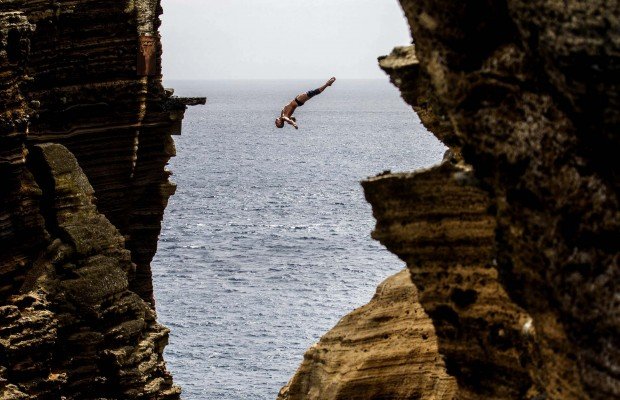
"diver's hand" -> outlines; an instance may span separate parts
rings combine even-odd
[[[290,117],[282,116],[281,118],[289,124],[296,128],[297,129],[298,129],[297,125]]]

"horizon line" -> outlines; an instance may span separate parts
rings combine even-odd
[[[162,79],[181,81],[219,81],[223,80],[234,81],[262,80],[278,81],[279,80],[283,81],[292,80],[320,80],[325,78],[167,78],[162,75]],[[389,76],[387,75],[383,78],[338,78],[336,79],[342,81],[355,80],[382,80],[386,78],[389,80]]]

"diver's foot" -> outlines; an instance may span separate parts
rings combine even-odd
[[[291,116],[290,119],[294,122],[296,122],[296,118]]]
[[[297,131],[298,127],[297,124],[296,126],[295,124],[294,127]]]
[[[329,79],[326,84],[328,85],[326,86],[331,86],[335,81],[336,79],[337,78],[333,77]]]

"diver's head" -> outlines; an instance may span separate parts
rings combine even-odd
[[[278,118],[276,118],[275,123],[276,127],[279,128],[283,128],[284,124],[284,120],[280,117]]]

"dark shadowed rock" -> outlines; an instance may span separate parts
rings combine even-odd
[[[174,100],[173,108],[161,84],[161,49],[158,34],[160,8],[158,0],[120,2],[95,0],[50,2],[11,0],[0,2],[0,391],[2,398],[106,398],[123,399],[141,398],[178,399],[179,393],[165,367],[162,355],[169,331],[155,322],[150,266],[167,198],[175,191],[164,165],[175,152],[171,134],[179,134],[185,106],[205,103],[203,98]],[[140,37],[149,37],[154,68],[148,76],[137,74]]]
[[[141,398],[177,399],[181,390],[173,386],[162,357],[163,347],[167,341],[168,330],[157,323],[150,305],[129,289],[128,273],[134,268],[129,251],[124,248],[124,239],[109,221],[99,213],[93,203],[93,190],[73,155],[59,143],[34,146],[29,158],[29,163],[42,190],[41,208],[44,212],[46,226],[52,236],[59,235],[34,263],[26,278],[20,294],[11,296],[6,306],[0,307],[0,349],[3,355],[0,362],[9,377],[5,383],[11,383],[22,392],[38,398]]]
[[[491,192],[497,221],[497,259],[501,282],[512,299],[532,316],[542,354],[540,364],[530,372],[551,398],[612,398],[620,395],[620,382],[616,374],[620,364],[617,342],[620,327],[617,283],[619,279],[617,235],[620,227],[618,208],[617,138],[612,140],[609,132],[618,130],[617,86],[619,13],[618,2],[539,1],[477,2],[407,1],[402,3],[411,27],[421,68],[430,77],[433,92],[446,111],[454,127],[454,141],[485,187]]]

